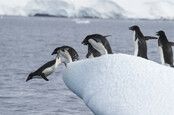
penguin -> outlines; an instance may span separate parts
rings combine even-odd
[[[66,63],[63,61],[61,62],[61,60],[59,54],[55,57],[57,58],[53,60],[48,62],[42,66],[34,72],[30,73],[27,79],[26,78],[26,82],[34,78],[42,78],[47,81],[48,81],[50,80],[46,77],[53,73],[60,63],[62,63],[64,63],[66,67]]]
[[[57,52],[60,52],[61,55],[69,61],[69,63],[72,62],[79,60],[79,57],[77,52],[76,51],[76,50],[69,46],[63,46],[61,47],[57,47],[52,53],[52,55],[57,54]]]
[[[89,45],[90,44],[93,48],[99,52],[100,52],[100,55],[113,54],[109,43],[107,39],[105,38],[111,35],[104,36],[99,34],[93,34],[91,35],[86,36],[86,37],[82,42],[82,44],[87,45]],[[90,46],[87,48],[92,48]],[[90,53],[95,54],[93,52]],[[93,50],[91,49],[90,49],[91,51]]]
[[[135,50],[134,51],[134,55],[137,56],[147,59],[148,59],[147,54],[147,47],[146,40],[153,39],[158,39],[156,37],[146,36],[144,36],[140,29],[137,25],[133,25],[135,26],[129,27],[129,31],[130,30],[134,31],[133,36],[134,46]]]
[[[164,64],[168,64],[172,67],[174,67],[173,62],[173,55],[172,46],[174,46],[174,43],[173,42],[169,42],[166,36],[164,31],[161,30],[157,32],[156,35],[159,36],[158,42],[158,46],[161,59],[161,62],[164,66]]]
[[[88,53],[86,54],[86,58],[92,58],[101,56],[100,52],[99,52],[95,49],[93,48],[91,44],[88,44]]]

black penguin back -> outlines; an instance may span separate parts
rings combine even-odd
[[[79,60],[79,56],[75,49],[71,47],[67,46],[65,46],[69,48],[68,51],[72,59],[72,61],[76,61]]]

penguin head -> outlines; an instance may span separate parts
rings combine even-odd
[[[165,35],[164,31],[161,30],[157,32],[156,33],[157,36],[161,36]]]
[[[82,42],[82,44],[87,45],[89,44],[88,40],[91,39],[95,40],[97,42],[101,39],[96,39],[102,37],[107,37],[112,35],[103,36],[99,34],[93,34],[91,35],[86,36],[86,37]]]
[[[89,37],[87,36],[82,42],[83,45],[88,45],[88,43]]]
[[[52,52],[51,56],[52,55],[60,53],[60,51],[65,52],[65,50],[68,50],[68,48],[58,47]]]
[[[27,79],[26,78],[26,82],[32,79],[34,75],[34,73],[30,73]]]
[[[129,27],[129,30],[135,31],[139,30],[139,27],[136,25]]]
[[[61,53],[60,51],[65,52],[65,49],[67,51],[72,47],[66,46],[61,46],[63,47],[58,47],[53,51],[51,55],[57,54],[58,52]]]
[[[60,48],[61,47],[57,47],[52,53],[51,55],[57,54],[59,52]]]

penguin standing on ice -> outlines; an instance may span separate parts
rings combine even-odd
[[[61,55],[69,61],[69,63],[72,62],[79,60],[79,57],[77,52],[76,51],[76,50],[69,46],[61,46],[63,47],[58,47],[53,51],[52,55],[57,54],[57,52],[60,52]]]
[[[140,29],[137,25],[133,25],[135,26],[129,27],[129,31],[130,30],[134,31],[133,38],[135,50],[134,51],[134,55],[137,56],[147,59],[148,59],[147,54],[147,47],[146,40],[153,39],[158,39],[156,37],[146,36],[144,36]]]
[[[66,63],[63,61],[61,62],[59,54],[58,54],[56,58],[56,59],[53,60],[48,62],[42,66],[37,70],[34,72],[29,74],[28,79],[27,77],[26,82],[34,78],[42,78],[47,81],[50,81],[47,79],[47,75],[48,76],[53,73],[60,63],[64,63],[66,67]]]
[[[103,36],[99,34],[91,34],[93,35],[89,35],[83,40],[82,44],[87,45],[88,45],[88,53],[92,53],[93,55],[97,53],[92,51],[94,50],[90,48],[92,47],[89,46],[89,44],[96,50],[100,53],[100,55],[112,54],[112,51],[109,43],[107,39],[105,38],[111,35],[105,36]],[[98,57],[98,54],[97,55]]]
[[[172,46],[174,46],[174,43],[172,42],[170,42],[168,41],[164,31],[158,31],[156,35],[160,36],[159,37],[158,42],[158,46],[161,59],[162,64],[166,64],[164,63],[171,65],[169,66],[174,67],[173,62],[173,55]]]

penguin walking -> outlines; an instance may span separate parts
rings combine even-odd
[[[174,67],[173,62],[173,55],[172,46],[174,46],[174,43],[173,42],[169,42],[166,36],[164,31],[160,30],[161,31],[158,31],[156,35],[159,36],[158,42],[158,46],[161,59],[161,63],[164,64],[168,64],[172,67]]]
[[[133,25],[135,26],[129,27],[129,31],[130,30],[134,31],[133,36],[134,46],[135,50],[134,51],[134,55],[137,56],[147,59],[148,59],[147,54],[147,47],[146,40],[153,39],[158,39],[156,37],[146,36],[144,36],[140,29],[137,25]]]
[[[42,66],[37,70],[34,72],[30,73],[27,79],[26,78],[26,82],[34,78],[42,78],[47,81],[49,81],[47,77],[48,76],[53,73],[60,63],[62,63],[64,63],[66,67],[66,63],[63,61],[61,62],[61,60],[59,54],[55,57],[57,58],[53,60],[48,62]]]
[[[86,37],[82,42],[82,44],[87,45],[88,45],[88,53],[92,53],[93,55],[97,53],[92,51],[95,51],[92,49],[91,48],[89,45],[89,44],[96,50],[101,54],[99,55],[113,54],[109,43],[107,39],[105,38],[111,35],[105,36],[98,34],[93,34],[91,35],[86,36]],[[97,55],[98,57],[98,54]]]
[[[72,62],[79,60],[79,57],[77,52],[76,51],[76,50],[69,46],[61,46],[63,47],[58,47],[53,51],[52,55],[57,54],[57,52],[61,52],[60,53],[63,57],[69,61],[69,63]]]

